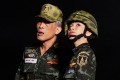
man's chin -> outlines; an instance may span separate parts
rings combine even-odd
[[[45,41],[45,39],[38,37],[37,36],[37,40],[41,41]]]

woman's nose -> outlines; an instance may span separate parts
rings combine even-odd
[[[70,29],[68,30],[74,30],[74,26],[72,26],[68,28]]]

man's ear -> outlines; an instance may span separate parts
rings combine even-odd
[[[56,31],[55,35],[56,34],[58,34],[62,31],[62,27],[61,26],[57,26]]]
[[[92,32],[88,31],[86,31],[85,35],[88,37],[92,35]]]

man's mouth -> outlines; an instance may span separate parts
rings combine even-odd
[[[37,32],[37,35],[40,36],[44,34],[43,32]]]

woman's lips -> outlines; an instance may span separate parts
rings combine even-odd
[[[70,32],[67,34],[72,35],[76,32]]]

